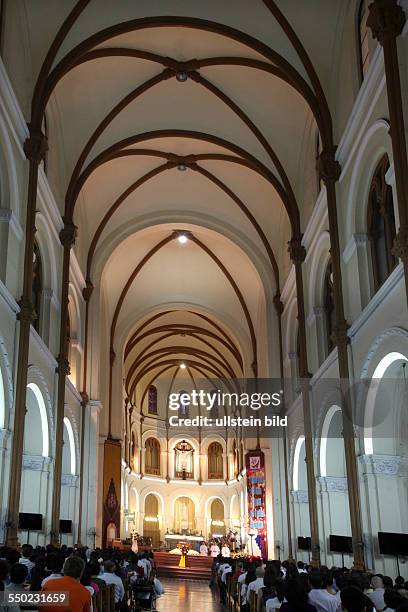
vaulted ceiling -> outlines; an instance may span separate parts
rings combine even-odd
[[[205,0],[89,0],[18,0],[13,10],[25,16],[32,78],[28,99],[32,96],[38,75],[33,111],[45,104],[50,148],[48,176],[62,212],[78,225],[77,256],[85,275],[103,292],[112,346],[124,356],[129,386],[143,369],[145,352],[159,350],[152,357],[158,365],[145,374],[145,380],[161,370],[161,363],[183,359],[239,377],[245,364],[254,360],[254,335],[259,335],[273,295],[280,289],[289,269],[287,243],[292,233],[304,230],[305,212],[304,157],[316,120],[321,130],[331,131],[330,102],[334,59],[344,16],[345,0]],[[132,345],[131,339],[141,326],[150,334]],[[173,232],[192,232],[187,244],[180,244]]]

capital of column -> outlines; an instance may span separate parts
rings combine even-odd
[[[68,359],[64,356],[60,355],[57,357],[57,361],[58,365],[56,369],[56,373],[61,374],[68,376],[70,373],[70,365]]]
[[[62,246],[70,248],[74,246],[77,234],[77,226],[72,222],[74,221],[64,218],[63,217],[64,226],[59,235]]]
[[[339,163],[335,158],[336,146],[331,146],[333,147],[323,149],[317,159],[316,167],[318,171],[320,177],[326,185],[329,183],[335,183],[340,177],[341,171],[341,167]]]
[[[369,7],[369,14],[367,20],[367,26],[371,29],[373,37],[383,46],[385,42],[395,38],[401,34],[406,20],[403,8],[397,4],[396,0],[375,0]]]
[[[292,237],[288,244],[288,250],[291,259],[294,264],[300,264],[304,262],[306,257],[306,250],[302,243],[302,237],[304,237],[300,234]]]
[[[347,333],[349,326],[345,320],[334,323],[336,324],[333,327],[332,337],[333,341],[336,346],[344,346],[350,343],[350,339]]]
[[[86,391],[82,391],[80,394],[82,399],[81,404],[82,408],[85,408],[89,402],[89,397]]]
[[[19,321],[23,322],[32,323],[36,319],[36,315],[34,306],[30,299],[28,299],[23,296],[18,303],[20,309],[16,316]]]
[[[278,293],[274,296],[273,301],[278,316],[282,315],[284,309],[284,305],[282,301],[281,302],[281,297],[280,293]]]
[[[83,299],[87,302],[89,301],[94,289],[94,287],[89,277],[87,277],[86,281],[86,285],[82,291]]]
[[[25,141],[23,147],[26,157],[29,161],[33,161],[38,164],[44,159],[45,155],[48,150],[48,143],[47,139],[41,130],[30,130],[30,135]]]
[[[408,263],[408,226],[401,226],[396,237],[395,236],[392,252],[395,256],[401,259],[406,266]]]

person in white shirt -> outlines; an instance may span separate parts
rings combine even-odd
[[[214,542],[211,546],[210,549],[210,553],[211,557],[216,558],[220,553],[220,549],[218,545]]]
[[[208,556],[208,547],[204,541],[200,546],[200,551],[199,551],[201,556]]]
[[[262,566],[256,568],[256,578],[254,581],[250,582],[248,586],[247,597],[247,602],[251,604],[251,594],[252,592],[257,593],[264,587],[264,580],[263,580],[265,572],[264,568]]]
[[[108,585],[114,584],[115,590],[115,604],[119,604],[123,600],[125,593],[123,583],[121,578],[115,574],[116,568],[116,564],[112,561],[107,560],[104,564],[104,570],[102,574],[98,577]]]
[[[221,582],[225,584],[226,584],[227,575],[232,572],[232,568],[229,564],[227,565],[226,565],[221,575]]]
[[[297,564],[297,567],[299,574],[302,573],[307,573],[307,571],[303,562],[301,561],[300,560]]]
[[[323,586],[323,581],[321,573],[314,570],[309,576],[309,580],[312,587],[311,591],[309,593],[309,603],[315,606],[317,612],[337,612],[338,606],[338,602],[336,597],[328,592]]]
[[[379,612],[385,608],[386,606],[384,599],[384,584],[382,579],[380,575],[376,575],[372,577],[371,584],[374,590],[372,592],[368,592],[367,594],[377,611]]]
[[[33,554],[33,548],[30,544],[26,544],[22,546],[22,548],[21,554],[23,555],[21,557],[18,562],[26,566],[29,574],[34,566],[34,564],[30,559],[30,558]]]
[[[231,552],[229,547],[225,544],[222,546],[221,553],[222,557],[225,558],[230,558]]]

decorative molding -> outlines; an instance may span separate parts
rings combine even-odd
[[[321,491],[331,493],[331,492],[338,493],[348,493],[347,478],[345,477],[318,477],[317,481],[320,485]]]
[[[20,243],[24,237],[24,233],[19,221],[11,208],[0,208],[0,223],[8,224],[13,231],[16,238]]]
[[[27,470],[40,471],[48,471],[47,466],[51,465],[52,459],[48,457],[33,455],[29,455],[23,454],[23,468]]]
[[[61,481],[61,485],[64,486],[78,487],[79,481],[79,476],[77,475],[66,474],[62,474]]]
[[[8,289],[0,279],[0,297],[3,301],[6,306],[11,312],[13,317],[21,310],[17,302]]]
[[[298,490],[296,491],[292,490],[291,493],[294,502],[301,504],[306,504],[309,502],[308,497],[308,491],[306,490]]]
[[[349,262],[352,256],[359,247],[365,247],[369,240],[367,234],[357,233],[352,235],[345,248],[343,251],[343,260],[346,264]]]
[[[11,431],[7,429],[4,429],[0,428],[0,450],[5,450],[7,445],[7,441],[9,438],[11,434]]]
[[[33,342],[33,346],[35,346],[44,356],[46,360],[49,367],[55,369],[58,365],[56,359],[50,350],[41,337],[34,328],[35,327],[31,326],[30,333],[30,342]]]
[[[372,470],[369,472],[365,471],[365,475],[371,473],[378,476],[389,477],[393,478],[400,477],[407,477],[407,465],[408,463],[407,458],[397,455],[392,455],[374,454],[372,455],[361,455],[359,458],[361,463],[365,466],[369,466]]]
[[[68,376],[66,376],[65,385],[66,390],[73,395],[76,400],[80,403],[81,403],[82,399],[82,397],[79,391],[72,382]]]
[[[400,282],[404,283],[404,271],[402,262],[400,262],[380,288],[375,294],[367,305],[350,327],[348,331],[348,335],[353,343],[353,337],[357,335],[361,329],[371,316],[380,306],[384,300],[388,299],[390,294]]]
[[[391,327],[382,332],[375,340],[371,346],[365,361],[360,375],[360,379],[364,379],[369,377],[368,373],[374,356],[380,346],[387,338],[394,337],[399,337],[403,339],[408,342],[408,331],[401,327]]]

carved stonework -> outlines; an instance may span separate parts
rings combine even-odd
[[[371,473],[375,475],[387,477],[393,477],[406,476],[407,460],[406,458],[396,455],[372,454],[374,455],[361,455],[360,460],[364,465],[369,466]]]
[[[62,486],[66,486],[77,487],[79,478],[77,475],[66,474],[62,474],[61,480],[61,484]]]
[[[70,373],[70,365],[68,360],[65,356],[59,355],[57,358],[58,365],[56,369],[56,373],[61,374],[68,376]]]
[[[70,248],[74,246],[76,238],[77,232],[77,226],[70,220],[64,219],[64,226],[59,235],[62,246]]]
[[[345,493],[348,491],[347,484],[347,479],[344,477],[319,477],[318,480],[322,492],[326,492]]]
[[[306,250],[302,243],[302,235],[293,236],[288,243],[288,250],[291,259],[293,263],[304,263],[306,256]]]
[[[333,327],[332,338],[334,345],[339,346],[346,345],[350,343],[350,339],[347,332],[349,327],[348,323],[344,320],[339,322],[336,322]]]
[[[284,305],[281,299],[280,293],[278,293],[274,296],[273,301],[278,316],[282,315],[282,314],[284,310]]]
[[[397,257],[401,259],[405,265],[408,265],[408,226],[401,226],[397,235],[394,240],[393,248],[392,249],[392,253]]]
[[[82,294],[85,301],[89,301],[94,289],[94,287],[89,277],[86,280],[86,287],[83,289]]]
[[[325,184],[330,183],[334,183],[339,179],[341,172],[341,168],[339,162],[335,159],[335,155],[336,147],[333,146],[331,149],[324,149],[318,157],[316,166],[320,177]]]
[[[25,140],[24,145],[24,152],[28,160],[34,161],[38,164],[43,160],[48,149],[48,144],[47,139],[41,131],[34,131],[30,133],[30,137]]]
[[[27,470],[40,471],[45,471],[46,467],[50,462],[50,458],[41,456],[33,455],[23,455],[23,468]]]
[[[369,7],[369,14],[367,20],[367,25],[372,31],[373,37],[379,41],[381,45],[390,40],[400,35],[403,29],[405,22],[405,15],[401,6],[397,5],[396,0],[375,0]]]
[[[34,307],[30,299],[25,299],[27,298],[22,297],[18,303],[20,309],[17,315],[17,320],[24,322],[31,323],[35,320],[36,316]]]
[[[299,490],[297,491],[291,491],[292,496],[294,501],[298,503],[305,503],[305,504],[309,502],[308,497],[308,492],[305,490]]]

